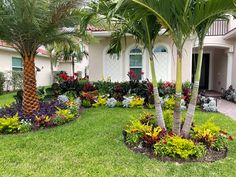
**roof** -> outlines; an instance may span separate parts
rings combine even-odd
[[[96,27],[92,25],[88,25],[87,27],[87,31],[93,32],[97,32],[106,31],[104,28]]]
[[[37,51],[39,55],[42,55],[47,56],[48,54],[47,50],[42,46],[43,47],[40,47]],[[5,42],[1,40],[0,41],[0,47],[9,48],[9,49],[13,49],[13,46],[8,44]]]

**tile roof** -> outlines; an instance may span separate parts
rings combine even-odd
[[[41,47],[37,50],[38,54],[44,55],[48,55],[48,54],[47,50],[43,47]],[[12,45],[10,45],[5,42],[1,40],[0,41],[0,47],[11,48],[13,49]]]
[[[87,27],[87,31],[96,32],[102,31],[106,31],[104,28],[96,27],[92,25],[88,25]]]

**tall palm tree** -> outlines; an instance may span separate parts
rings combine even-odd
[[[29,115],[35,111],[39,110],[39,100],[36,93],[35,63],[35,57],[37,53],[37,49],[42,45],[45,45],[57,41],[64,41],[64,38],[68,35],[73,35],[75,32],[64,27],[74,27],[78,22],[78,17],[77,8],[79,4],[79,0],[27,0],[0,0],[0,38],[13,46],[21,56],[23,60],[24,69],[23,100],[23,111],[25,115]]]
[[[157,17],[159,22],[167,29],[169,30],[169,33],[174,43],[177,48],[177,61],[176,66],[177,64],[176,75],[176,91],[175,106],[173,124],[173,132],[180,135],[181,123],[181,108],[182,86],[182,65],[183,47],[187,39],[190,35],[192,31],[192,27],[187,18],[189,13],[191,2],[190,0],[157,0],[159,1],[153,0],[148,1],[144,0],[131,0],[139,10],[138,11],[143,15],[151,13]]]
[[[192,10],[195,17],[194,22],[196,25],[195,31],[197,35],[199,43],[198,52],[198,57],[197,68],[196,70],[194,83],[192,93],[191,99],[189,104],[188,109],[183,128],[182,127],[182,132],[185,137],[188,137],[194,117],[197,100],[199,88],[199,85],[201,77],[201,72],[203,55],[204,47],[204,41],[209,29],[214,22],[216,20],[220,18],[226,18],[225,15],[227,13],[231,13],[229,12],[235,9],[235,7],[233,1],[225,1],[221,3],[223,4],[215,4],[215,2],[211,1],[205,1],[201,3],[194,3],[193,6]],[[212,12],[216,15],[214,15],[207,18],[203,11],[206,11],[213,6],[212,3],[214,4],[214,9],[213,7]],[[205,20],[200,23],[199,24],[200,19],[204,19]]]
[[[159,126],[165,129],[165,124],[161,105],[161,101],[159,96],[157,78],[156,80],[156,75],[154,63],[154,52],[153,54],[154,45],[158,38],[161,29],[161,25],[158,21],[156,16],[152,15],[141,17],[134,17],[133,14],[135,14],[135,9],[134,12],[129,4],[116,3],[108,2],[101,0],[98,4],[99,9],[98,13],[105,16],[110,20],[112,19],[116,24],[116,31],[112,33],[112,37],[109,50],[108,51],[109,54],[116,54],[121,52],[122,48],[122,40],[125,39],[127,34],[131,34],[135,38],[137,43],[142,45],[144,49],[148,52],[150,59],[150,65],[151,69],[152,81],[154,89],[154,96],[155,106],[157,117],[157,121]]]
[[[161,24],[169,30],[170,35],[174,42],[177,48],[177,58],[176,81],[176,96],[175,111],[173,123],[173,129],[174,133],[179,134],[181,129],[180,115],[181,111],[180,109],[182,89],[182,57],[183,47],[187,38],[191,35],[195,26],[197,26],[209,18],[219,14],[219,12],[224,13],[230,9],[227,7],[231,5],[231,9],[235,9],[235,5],[234,0],[230,0],[226,2],[225,0],[173,0],[131,0],[135,5],[133,6],[139,14],[146,15],[151,14],[156,15]],[[192,12],[196,9],[195,13]]]

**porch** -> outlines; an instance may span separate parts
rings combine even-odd
[[[220,46],[206,46],[204,49],[202,68],[201,75],[200,86],[200,90],[209,90],[217,92],[222,92],[222,89],[227,89],[232,83],[232,70],[233,56],[233,52],[231,48],[230,47]],[[198,54],[197,52],[197,48],[193,48],[192,61],[192,82],[194,82],[194,78],[196,70]]]

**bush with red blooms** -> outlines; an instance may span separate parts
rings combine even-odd
[[[56,72],[55,79],[58,83],[66,82],[67,81],[71,81],[78,80],[78,73],[74,73],[73,76],[69,76],[67,72],[63,71],[61,71],[57,73]]]
[[[130,70],[127,75],[128,75],[128,76],[130,80],[130,81],[135,80],[139,80],[139,77],[136,75],[134,70]],[[140,75],[144,75],[144,72],[140,72]]]

